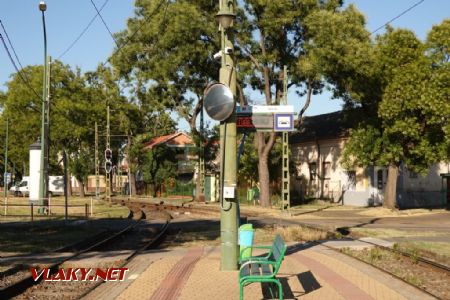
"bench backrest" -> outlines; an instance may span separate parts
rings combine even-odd
[[[274,241],[272,245],[271,253],[271,257],[276,263],[274,266],[274,271],[275,275],[277,273],[282,261],[283,261],[286,251],[286,246],[280,235],[277,234]]]

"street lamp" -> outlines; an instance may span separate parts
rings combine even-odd
[[[47,195],[46,190],[46,181],[47,169],[45,157],[46,151],[47,142],[46,131],[46,118],[47,116],[46,112],[47,104],[46,106],[47,98],[47,39],[46,35],[45,14],[47,7],[46,3],[44,1],[40,1],[39,5],[39,9],[42,13],[43,32],[44,38],[44,64],[43,87],[42,109],[41,126],[41,147],[40,172],[39,179],[40,177],[39,188],[39,204],[42,206],[47,204],[45,200]]]
[[[219,0],[219,12],[215,15],[220,25],[221,43],[221,66],[219,76],[220,84],[216,88],[220,95],[232,94],[227,97],[220,97],[225,99],[230,98],[231,100],[220,104],[224,105],[219,110],[224,113],[223,118],[218,118],[221,122],[220,127],[221,152],[222,156],[221,169],[221,184],[220,188],[221,210],[221,270],[226,271],[237,270],[239,251],[237,241],[238,237],[239,209],[239,203],[237,200],[237,183],[236,124],[235,105],[234,100],[236,93],[236,76],[234,64],[233,43],[233,32],[229,30],[233,25],[233,22],[236,16],[234,12],[235,0]],[[228,114],[226,107],[230,108]]]
[[[231,27],[236,16],[235,14],[227,10],[220,10],[216,15],[216,17],[218,20],[220,24],[225,30]]]

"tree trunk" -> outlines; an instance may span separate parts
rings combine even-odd
[[[68,176],[67,180],[68,184],[68,195],[70,198],[73,194],[72,179],[72,177],[69,173]]]
[[[80,197],[84,198],[85,196],[84,186],[84,182],[81,180],[77,180],[79,184],[79,193]]]
[[[136,187],[136,179],[134,174],[132,173],[129,175],[130,179],[131,195],[134,196],[138,195],[137,194]]]
[[[268,161],[270,152],[274,144],[275,140],[275,133],[273,132],[269,133],[269,138],[267,142],[265,138],[266,136],[264,132],[257,132],[256,134],[258,154],[259,158],[258,165],[258,171],[260,187],[260,202],[261,206],[266,207],[271,207],[270,194],[270,178],[268,166]]]
[[[388,170],[388,174],[387,183],[385,189],[384,202],[384,206],[391,209],[395,209],[397,207],[396,196],[397,176],[398,178],[399,169],[398,165],[392,164],[390,164]]]
[[[270,195],[270,186],[269,188],[270,180],[268,166],[268,157],[259,156],[258,167],[258,171],[260,186],[260,203],[262,207],[269,207],[271,206]]]

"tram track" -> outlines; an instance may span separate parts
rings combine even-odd
[[[99,241],[91,236],[84,240],[55,250],[53,253],[59,252],[72,249],[72,250],[76,249],[75,253],[68,256],[63,257],[55,262],[47,265],[47,268],[50,269],[50,274],[54,274],[63,264],[78,257],[84,253],[95,250],[112,242],[113,241],[118,239],[132,231],[137,226],[141,220],[145,218],[145,213],[141,211],[134,211],[130,209],[130,217],[137,220],[115,233],[105,232],[101,235],[96,235],[97,238],[103,235],[103,238]],[[24,266],[18,266],[3,274],[4,276],[0,279],[6,283],[0,290],[0,299],[9,299],[20,295],[30,288],[38,284],[42,281],[42,277],[40,277],[35,281],[30,271]]]
[[[155,229],[145,220],[147,213],[151,213],[154,209],[146,207],[142,208],[137,204],[128,202],[127,206],[130,211],[129,218],[133,218],[137,221],[111,236],[91,245],[87,248],[57,262],[48,267],[53,275],[64,266],[69,266],[74,260],[79,259],[83,253],[89,254],[96,250],[103,250],[111,253],[115,248],[131,249],[126,251],[126,255],[116,259],[112,256],[111,261],[97,264],[102,268],[124,269],[139,253],[151,248],[155,248],[165,238],[172,217],[170,213],[162,209],[163,221],[159,228]],[[41,277],[36,281],[30,275],[0,291],[0,299],[7,299],[15,297],[15,299],[38,299],[42,298],[51,299],[79,299],[89,294],[104,282],[103,280],[76,282],[71,282],[63,281],[53,282],[43,281]]]
[[[446,276],[450,279],[450,270],[449,266],[433,261],[415,254],[408,253],[400,250],[391,248],[368,241],[367,241],[352,237],[349,232],[345,238],[346,240],[364,243],[373,248],[388,252],[395,255],[398,255],[408,260],[409,265],[413,265],[416,269],[421,267],[425,269],[429,268],[433,269],[433,273],[440,274],[444,277]],[[340,248],[334,247],[325,243],[331,239],[315,241],[310,243],[317,245],[320,245],[328,249],[345,255],[377,269],[384,273],[394,277],[422,292],[437,299],[449,299],[444,297],[438,292],[433,292],[426,288],[421,287],[417,284],[413,284],[404,277],[398,275],[392,270],[388,270],[372,262],[368,261]],[[335,236],[340,232],[339,228],[334,232],[319,226],[314,226],[300,222],[294,222],[303,227],[315,230],[319,230],[327,233],[328,235]],[[426,287],[427,287],[427,284],[422,284]],[[380,265],[384,265],[381,262]]]

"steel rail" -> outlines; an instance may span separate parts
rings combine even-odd
[[[160,229],[158,234],[152,238],[151,238],[149,242],[145,243],[145,245],[136,250],[132,251],[132,253],[125,258],[123,263],[121,263],[119,267],[121,268],[125,266],[132,261],[133,258],[140,253],[159,243],[166,235],[168,229],[169,227],[171,217],[169,213],[166,221]],[[92,292],[102,284],[104,283],[104,281],[100,281],[98,282],[97,282],[91,287],[80,295],[77,299],[81,299],[85,297]]]
[[[90,245],[86,248],[79,251],[49,266],[50,274],[54,274],[61,265],[67,261],[72,259],[88,251],[90,251],[102,245],[106,244],[132,230],[139,222],[143,218],[145,218],[145,213],[142,212],[140,219],[133,223],[129,225],[120,231],[107,238],[103,240]],[[26,291],[30,287],[38,284],[42,281],[42,277],[40,277],[35,281],[31,274],[27,276],[6,287],[0,289],[0,299],[8,299],[19,295]]]

